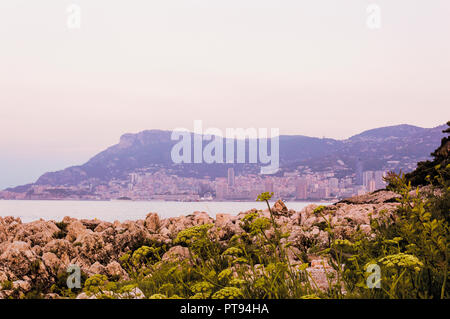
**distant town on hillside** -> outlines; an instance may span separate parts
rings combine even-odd
[[[34,183],[4,190],[0,194],[0,199],[15,199],[38,200],[42,199],[99,200],[125,199],[136,200],[199,201],[203,200],[234,201],[254,200],[258,194],[265,191],[274,193],[275,197],[287,200],[335,200],[369,192],[385,187],[384,176],[388,171],[399,171],[408,172],[414,170],[418,162],[428,159],[431,152],[440,144],[443,126],[428,129],[407,125],[400,125],[369,130],[345,140],[322,139],[303,136],[280,136],[280,170],[274,175],[261,175],[259,164],[174,164],[170,159],[170,150],[174,143],[170,138],[170,132],[155,130],[123,135],[120,142],[95,156],[84,165],[71,167],[61,171],[44,174]]]

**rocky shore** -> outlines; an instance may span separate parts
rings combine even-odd
[[[179,232],[195,225],[210,224],[215,225],[209,230],[225,242],[234,235],[241,233],[240,220],[253,210],[234,215],[228,214],[218,214],[214,220],[206,212],[195,212],[191,215],[162,219],[155,213],[149,213],[144,220],[129,221],[112,223],[98,220],[79,220],[66,216],[61,222],[40,220],[23,224],[19,218],[9,217],[0,218],[0,294],[0,298],[6,298],[16,291],[24,294],[38,288],[46,293],[45,298],[58,298],[58,296],[49,292],[50,286],[56,282],[58,274],[67,271],[67,267],[72,264],[78,265],[85,274],[90,275],[99,274],[127,280],[129,276],[118,261],[121,256],[149,243],[163,243],[170,247],[162,258],[166,259],[187,257],[187,248],[174,244],[174,240]],[[400,195],[385,190],[347,199],[324,208],[323,213],[327,215],[337,234],[344,240],[358,229],[366,233],[370,233],[370,217],[387,216],[396,209],[398,204],[395,199]],[[282,201],[277,201],[272,208],[277,221],[282,227],[282,231],[290,234],[287,240],[298,253],[290,256],[292,263],[298,262],[298,255],[306,255],[310,264],[310,273],[317,273],[320,281],[321,266],[316,255],[308,253],[307,247],[312,244],[326,246],[328,237],[323,224],[323,219],[315,213],[316,205],[310,205],[299,211],[289,210]],[[1,285],[6,282],[11,283],[9,288]],[[269,217],[269,210],[260,213]]]

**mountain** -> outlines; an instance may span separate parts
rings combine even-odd
[[[378,128],[365,131],[359,134],[355,135],[350,138],[352,140],[379,140],[390,139],[407,138],[415,135],[420,134],[428,130],[428,129],[410,125],[404,124],[400,125],[385,127]]]
[[[335,163],[339,160],[345,164],[341,171],[343,175],[350,173],[355,170],[358,161],[362,161],[364,170],[393,170],[412,171],[416,166],[417,162],[425,160],[430,158],[430,154],[439,144],[441,139],[444,135],[442,131],[445,125],[429,129],[422,128],[409,125],[399,125],[397,126],[384,127],[366,131],[342,141],[342,144],[335,150],[330,149],[329,153],[322,157],[317,157],[309,161],[305,161],[300,164],[310,166],[314,171],[322,171],[326,167],[340,167]]]
[[[412,171],[418,162],[430,159],[430,154],[440,143],[445,125],[433,128],[423,128],[404,124],[368,130],[344,140],[340,140],[293,135],[285,135],[279,137],[280,163],[280,170],[277,175],[292,171],[309,170],[315,172],[331,170],[335,172],[337,177],[350,175],[355,172],[358,161],[362,163],[364,170],[395,170]],[[148,130],[136,134],[123,134],[118,144],[112,146],[96,155],[83,165],[70,167],[60,171],[45,173],[36,181],[36,185],[66,186],[77,185],[84,182],[94,183],[103,183],[115,179],[126,179],[130,173],[141,169],[151,170],[166,169],[172,174],[180,176],[197,177],[213,177],[226,176],[227,168],[233,166],[237,174],[259,173],[261,164],[237,164],[235,155],[235,164],[209,164],[205,163],[195,164],[174,164],[171,158],[171,150],[178,141],[171,140],[172,131]],[[32,185],[25,185],[7,190],[15,192],[24,192]],[[250,141],[246,139],[246,163],[249,157],[248,146]],[[191,141],[196,136],[190,133]],[[224,142],[231,141],[224,138]],[[205,141],[203,146],[210,142]]]

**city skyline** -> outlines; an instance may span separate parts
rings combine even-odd
[[[181,177],[171,174],[170,170],[153,168],[146,170],[141,170],[131,173],[124,179],[115,179],[108,182],[100,182],[95,180],[83,182],[75,186],[68,186],[34,185],[26,192],[0,192],[0,198],[6,199],[47,200],[63,199],[76,200],[113,200],[117,199],[138,200],[200,201],[218,201],[255,200],[257,195],[263,192],[273,193],[275,197],[290,201],[321,200],[337,200],[374,191],[386,187],[384,179],[387,171],[363,171],[363,182],[359,184],[355,174],[350,174],[338,179],[333,171],[300,173],[296,170],[292,172],[286,172],[281,176],[268,176],[257,174],[245,174],[235,175],[234,167],[229,167],[227,171],[227,176],[213,178],[206,176],[202,178],[186,177]]]
[[[73,162],[61,167],[59,167],[56,165],[51,166],[51,168],[47,170],[39,170],[37,174],[34,178],[29,175],[26,176],[25,179],[21,179],[14,175],[12,175],[13,179],[21,182],[12,183],[5,181],[5,175],[1,176],[4,178],[0,180],[0,190],[11,187],[15,187],[21,185],[28,184],[34,182],[40,176],[47,171],[50,172],[58,170],[58,168],[63,169],[72,166]],[[356,179],[359,181],[356,183],[362,184],[362,172],[359,172],[362,167],[360,162],[357,166],[357,175]],[[11,167],[4,167],[0,166],[0,171],[3,169],[8,169]],[[36,162],[37,158],[31,158],[30,161]],[[8,160],[7,156],[3,157],[3,161]],[[93,158],[94,154],[89,155],[89,159]],[[49,161],[45,164],[50,165],[53,161]],[[381,129],[391,128],[389,127],[385,127]],[[363,131],[367,132],[375,129]],[[413,169],[410,166],[409,169]],[[391,126],[394,127],[399,127],[397,126]],[[14,163],[17,164],[17,161]],[[293,136],[295,135],[290,135]],[[0,163],[1,165],[1,160]]]
[[[90,1],[32,2],[24,0],[7,0],[0,3],[0,33],[3,42],[0,54],[0,148],[2,152],[0,163],[1,188],[31,182],[44,172],[86,162],[92,155],[115,143],[119,135],[150,129],[172,130],[178,127],[191,127],[193,119],[202,119],[206,125],[223,129],[227,127],[279,127],[282,135],[298,134],[344,139],[366,129],[406,123],[423,127],[435,127],[449,118],[450,44],[443,35],[450,29],[450,2],[443,0],[435,0],[432,7],[421,0],[375,1],[380,10],[382,24],[376,30],[367,26],[369,1],[349,1],[344,4],[330,0],[317,2],[288,0],[281,3],[267,0],[220,1],[144,1],[124,9],[125,4],[115,1]],[[68,6],[74,3],[81,9],[80,29],[68,29]]]

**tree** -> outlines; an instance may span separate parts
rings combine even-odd
[[[418,163],[416,170],[410,173],[406,174],[407,181],[410,181],[413,186],[426,185],[432,183],[434,178],[440,175],[446,180],[450,180],[450,169],[448,166],[450,163],[450,136],[445,136],[447,137],[442,138],[440,147],[437,148],[431,155],[433,158],[433,160],[429,160]],[[443,133],[450,134],[450,121],[447,122],[448,128],[444,130],[443,129]]]

